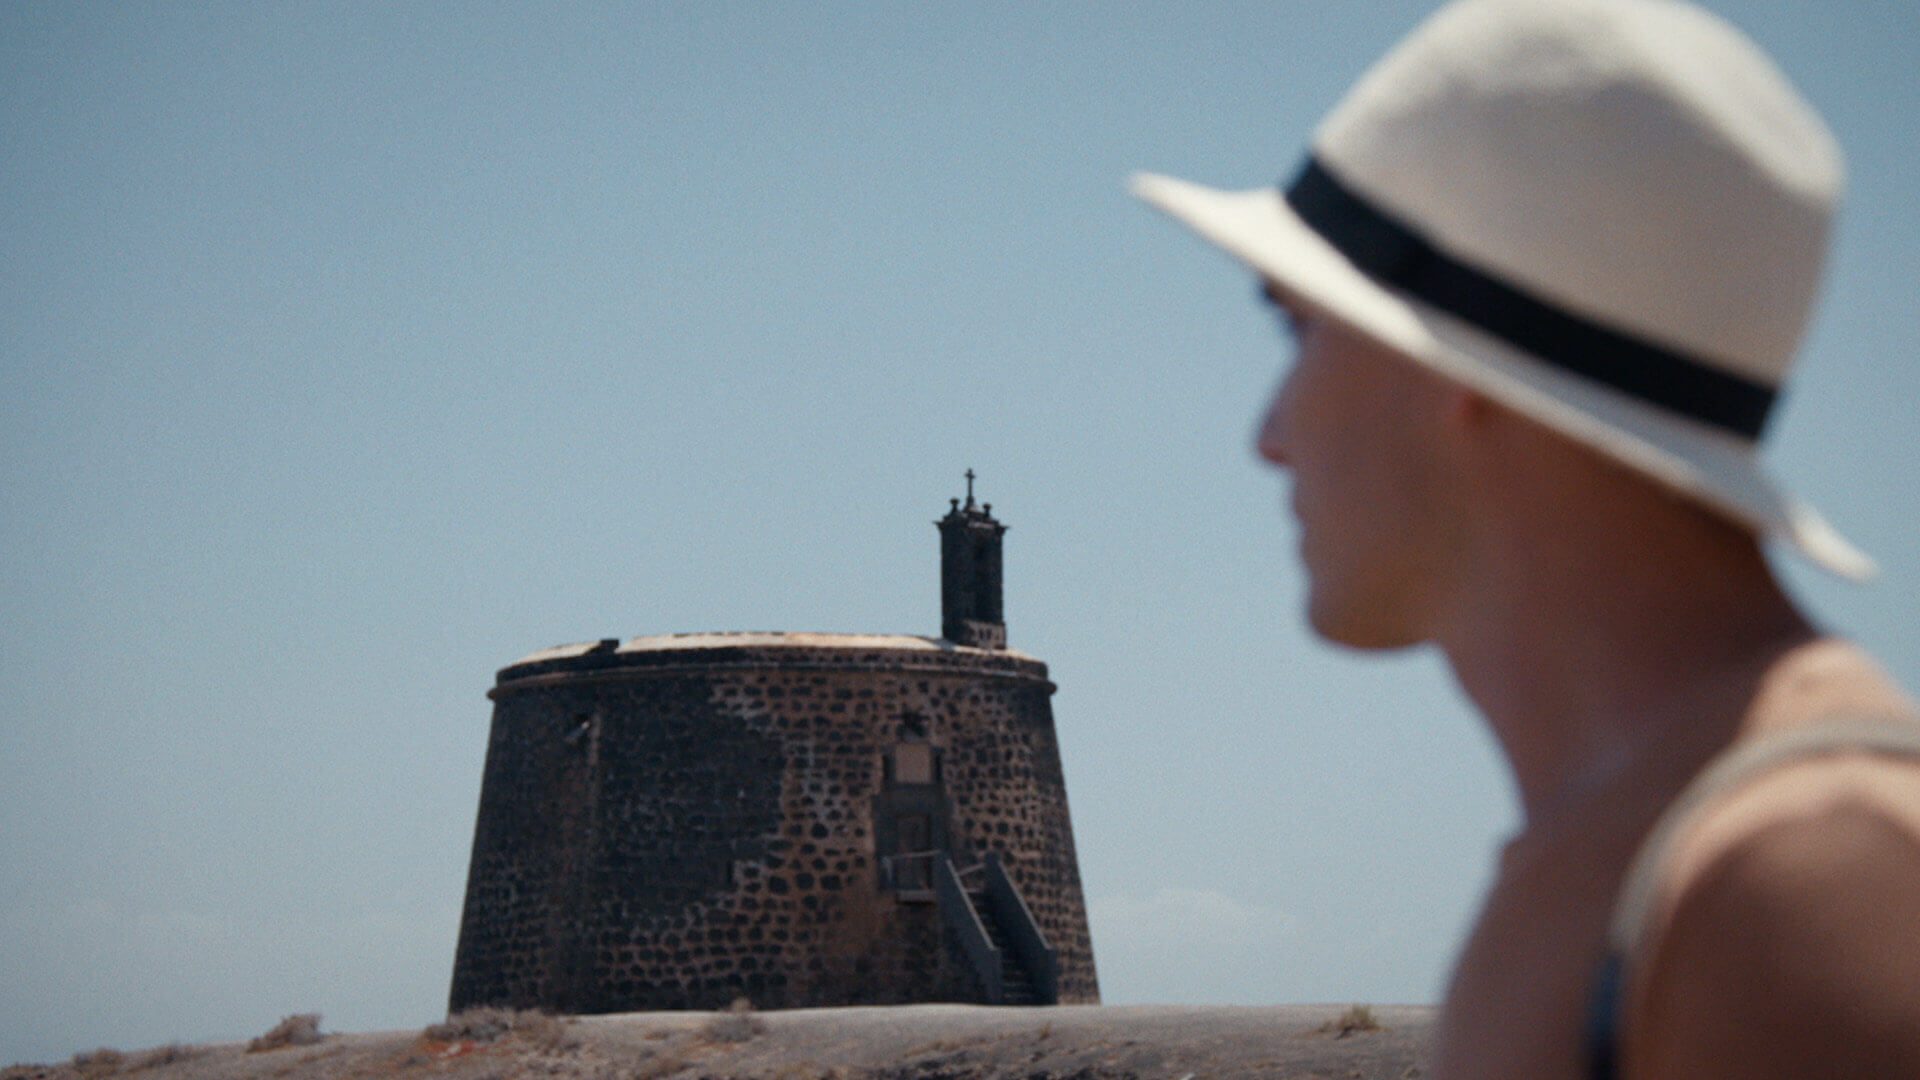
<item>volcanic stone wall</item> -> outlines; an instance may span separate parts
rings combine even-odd
[[[905,832],[895,811],[933,807],[932,838],[964,868],[997,851],[1059,956],[1059,1001],[1094,1002],[1098,994],[1044,664],[1020,654],[907,637],[760,634],[668,637],[549,650],[500,671],[450,1007],[491,1004],[580,1013],[723,1007],[740,995],[765,1008],[984,999],[969,969],[943,941],[935,905],[892,888],[880,856],[900,850]],[[924,763],[931,755],[932,777],[898,773],[899,761]]]

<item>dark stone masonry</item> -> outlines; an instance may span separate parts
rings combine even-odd
[[[449,1007],[493,1004],[573,1013],[722,1008],[741,996],[764,1008],[945,1001],[1095,1003],[1098,993],[1044,663],[1006,648],[999,616],[999,523],[969,495],[941,524],[945,578],[963,585],[946,591],[946,623],[985,645],[911,636],[752,633],[670,635],[562,647],[537,653],[500,671]]]

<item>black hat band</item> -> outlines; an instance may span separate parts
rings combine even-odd
[[[1568,313],[1439,252],[1420,235],[1352,192],[1311,156],[1296,179],[1285,190],[1285,199],[1298,216],[1369,277],[1462,319],[1540,359],[1653,404],[1755,440],[1761,433],[1776,395],[1775,389]]]

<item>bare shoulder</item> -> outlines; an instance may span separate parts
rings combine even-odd
[[[1920,759],[1850,750],[1826,754],[1773,769],[1702,811],[1669,853],[1657,903],[1635,956],[1626,1050],[1631,1075],[1649,1077],[1920,1077]]]
[[[1866,651],[1845,638],[1822,638],[1795,648],[1779,658],[1767,669],[1751,702],[1744,727],[1751,734],[1758,735],[1845,715],[1897,717],[1920,715],[1920,705],[1888,676],[1878,662]]]

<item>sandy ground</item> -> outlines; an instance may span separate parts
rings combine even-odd
[[[363,1078],[482,1080],[535,1077],[589,1080],[1143,1080],[1217,1080],[1259,1077],[1280,1080],[1407,1080],[1421,1075],[1433,1010],[1421,1006],[1373,1007],[1378,1030],[1341,1030],[1348,1006],[1192,1007],[1169,1006],[998,1008],[955,1004],[745,1013],[642,1013],[559,1019],[520,1014],[505,1035],[482,1030],[329,1034],[312,1043],[250,1052],[246,1043],[170,1047],[0,1070],[0,1080],[64,1080],[95,1077],[328,1080]]]

